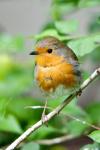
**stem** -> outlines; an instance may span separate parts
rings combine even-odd
[[[38,143],[38,144],[47,145],[53,145],[61,143],[66,141],[67,139],[67,141],[72,139],[75,138],[73,135],[66,135],[64,136],[63,136],[51,139],[47,139],[32,141]]]

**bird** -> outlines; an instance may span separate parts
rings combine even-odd
[[[67,90],[66,91],[70,89],[74,89],[80,85],[81,81],[81,74],[80,67],[78,59],[76,55],[71,48],[70,48],[61,41],[55,37],[53,36],[47,36],[41,39],[42,40],[37,41],[34,47],[35,50],[31,51],[30,55],[35,55],[35,66],[34,77],[36,81],[39,88],[42,89],[43,93],[52,94],[58,89],[61,87],[64,87],[62,88]],[[46,100],[44,108],[42,115],[42,121],[44,121],[46,116],[45,113],[47,105],[47,100]]]

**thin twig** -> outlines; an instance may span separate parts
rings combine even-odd
[[[28,109],[26,108],[35,109],[44,109],[46,107],[42,106],[27,106],[24,108]],[[47,106],[46,109],[50,109],[52,108]]]
[[[76,121],[81,123],[82,124],[86,125],[94,129],[99,130],[100,130],[100,127],[96,126],[95,125],[88,122],[82,119],[78,118],[77,118],[74,116],[63,113],[60,113],[66,117],[68,117]]]
[[[67,139],[67,141],[72,139],[75,138],[73,135],[65,135],[63,136],[51,139],[46,139],[33,141],[39,144],[46,145],[52,145],[61,143],[66,141]]]
[[[88,79],[84,81],[80,88],[77,92],[74,92],[70,95],[57,107],[51,112],[48,114],[44,122],[44,123],[47,122],[61,111],[65,106],[69,104],[69,102],[71,102],[74,97],[80,94],[80,91],[83,91],[94,79],[100,75],[100,68],[96,69]],[[23,141],[34,131],[41,127],[43,124],[42,120],[39,121],[28,129],[18,138],[9,146],[5,149],[7,150],[12,150],[14,149]]]

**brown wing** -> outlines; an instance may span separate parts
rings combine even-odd
[[[74,60],[78,62],[78,59],[76,55],[72,50],[72,49],[67,46],[66,47],[68,57],[70,57]]]
[[[80,67],[77,56],[76,55],[72,50],[72,49],[67,46],[65,47],[66,49],[66,58],[65,59],[74,66],[74,72],[78,79],[79,83],[80,83],[82,79],[81,74]]]

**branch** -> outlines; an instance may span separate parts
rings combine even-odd
[[[69,104],[69,102],[71,102],[74,97],[79,95],[81,90],[82,92],[94,79],[100,75],[100,68],[99,68],[95,70],[88,79],[84,81],[80,87],[80,89],[76,92],[74,92],[70,95],[57,107],[51,112],[49,113],[45,119],[44,123],[48,122],[48,121],[59,113],[65,106]],[[7,150],[12,150],[14,149],[23,141],[34,131],[41,127],[43,124],[41,119],[40,121],[39,121],[28,129],[18,138],[9,146],[5,149]]]

